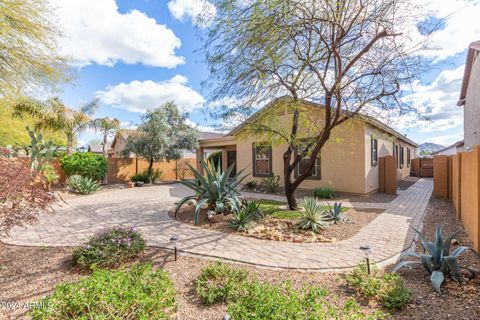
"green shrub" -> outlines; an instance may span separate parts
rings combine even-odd
[[[245,187],[246,185],[247,189],[252,190],[256,188],[257,186],[257,182],[255,180],[251,180],[251,181],[246,182]]]
[[[402,278],[397,274],[384,274],[384,280],[385,282],[379,295],[381,305],[390,310],[397,309],[402,309],[407,306],[411,299],[412,294],[411,290],[406,287],[404,282]]]
[[[83,246],[76,249],[73,254],[73,263],[83,269],[91,269],[95,266],[104,268],[117,267],[122,263],[137,257],[141,253],[145,250],[145,242],[141,234],[133,230],[133,228],[114,227],[103,230],[97,233]]]
[[[221,302],[235,301],[246,290],[248,271],[241,269],[234,269],[220,262],[216,262],[208,265],[202,269],[201,273],[195,282],[195,288],[197,293],[203,304],[210,305]]]
[[[280,176],[273,173],[272,172],[269,176],[263,179],[262,180],[262,184],[266,191],[269,192],[277,192],[279,187]]]
[[[296,225],[298,228],[306,230],[309,229],[316,233],[325,228],[329,226],[330,217],[328,214],[327,210],[317,203],[316,199],[312,197],[304,198],[302,205],[304,210],[299,212],[299,216],[298,221]]]
[[[363,312],[361,306],[353,299],[349,299],[343,303],[335,301],[330,302],[332,298],[327,290],[313,287],[309,287],[299,290],[295,290],[288,282],[278,285],[257,282],[253,282],[247,286],[247,292],[239,296],[237,300],[228,304],[228,313],[234,320],[253,319],[260,320],[301,319],[382,319],[386,316],[381,312],[377,312],[370,314]]]
[[[335,192],[333,188],[329,187],[322,187],[318,188],[315,188],[313,193],[314,197],[319,198],[330,199],[334,198]]]
[[[166,272],[161,269],[154,270],[150,264],[145,265],[136,265],[127,270],[95,270],[92,275],[77,282],[60,284],[55,288],[54,292],[37,303],[44,308],[36,308],[31,311],[32,320],[81,319],[172,319],[177,307],[173,283]]]
[[[71,191],[86,195],[92,194],[99,190],[101,187],[97,182],[88,177],[86,177],[79,175],[73,175],[69,177],[68,177],[66,182],[67,186]]]
[[[357,266],[351,274],[345,276],[347,284],[357,290],[362,295],[370,299],[377,299],[386,309],[403,309],[408,304],[411,299],[411,291],[406,287],[402,278],[397,274],[386,273],[382,275],[377,269],[373,267],[369,276],[366,264],[362,263]]]
[[[243,201],[242,202],[242,206],[241,210],[245,211],[251,216],[253,220],[257,221],[261,220],[264,216],[264,214],[261,210],[260,204],[256,201],[249,201],[245,200]]]
[[[149,183],[148,174],[148,168],[141,173],[136,174],[131,177],[131,181],[134,182],[140,182]],[[163,173],[162,170],[158,169],[156,169],[152,171],[152,182],[156,182],[160,180]]]
[[[253,218],[251,214],[244,209],[241,209],[240,211],[233,213],[233,216],[229,223],[229,227],[234,230],[239,231],[239,232],[248,230],[252,225],[253,221]]]
[[[60,160],[62,168],[67,176],[75,175],[79,175],[90,178],[94,180],[100,180],[106,175],[107,171],[107,162],[105,158],[101,155],[96,154],[88,152],[78,153],[79,152],[69,155],[65,156]]]

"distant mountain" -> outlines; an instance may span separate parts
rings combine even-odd
[[[421,145],[417,148],[417,154],[422,155],[430,154],[434,152],[438,151],[444,148],[445,148],[445,146],[438,144],[427,142],[426,143],[419,144]]]

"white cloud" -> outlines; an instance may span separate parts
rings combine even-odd
[[[101,103],[134,112],[143,112],[149,109],[157,107],[168,101],[174,101],[181,110],[185,112],[189,112],[202,105],[206,101],[199,93],[187,86],[188,79],[181,75],[177,75],[169,80],[156,82],[151,80],[141,81],[136,80],[128,83],[122,83],[112,86],[107,87],[104,91],[100,91],[96,92],[96,97],[99,98]]]
[[[216,9],[213,4],[206,0],[172,0],[168,2],[168,7],[170,12],[174,18],[180,21],[184,21],[190,18],[194,24],[198,26],[203,27],[207,26],[210,21],[216,14]]]
[[[186,120],[186,124],[193,128],[195,128],[200,131],[207,132],[226,133],[227,131],[217,127],[213,126],[203,126],[187,118]]]
[[[56,9],[58,19],[64,34],[59,44],[62,52],[72,57],[77,65],[84,66],[93,63],[103,65],[112,66],[120,61],[129,64],[140,63],[151,66],[173,68],[180,64],[184,63],[184,58],[176,55],[174,51],[181,46],[181,41],[172,31],[164,25],[158,23],[144,13],[136,10],[123,14],[119,12],[115,0],[51,0],[52,4]]]
[[[431,40],[432,47],[437,49],[424,53],[438,61],[443,60],[456,54],[461,53],[466,49],[471,42],[479,39],[480,29],[480,24],[477,22],[480,15],[480,2],[476,0],[475,1],[467,0],[413,0],[424,8],[433,12],[437,18],[445,18],[445,25],[443,29],[435,32],[432,36]]]
[[[437,136],[429,138],[424,142],[429,142],[438,144],[446,146],[450,145],[458,141],[463,139],[463,133],[457,133],[459,134],[454,134]]]

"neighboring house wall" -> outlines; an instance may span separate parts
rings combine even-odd
[[[464,135],[465,147],[472,147],[475,145],[480,145],[480,60],[478,57],[478,51],[476,52],[477,56],[473,64],[468,84],[468,88],[466,94],[466,101],[464,107]]]

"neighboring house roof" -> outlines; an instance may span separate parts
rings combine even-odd
[[[464,146],[464,140],[460,140],[449,146],[432,153],[432,155],[438,154],[443,152],[449,149],[454,148],[458,148]]]
[[[418,144],[413,141],[409,139],[404,135],[392,128],[371,116],[366,115],[362,114],[355,115],[355,117],[364,121],[394,136],[398,139],[408,143],[418,148]],[[243,122],[228,133],[227,135],[235,135],[241,131],[247,124],[256,120],[269,109],[276,105],[281,101],[291,99],[287,96],[282,96],[282,97],[274,99],[259,110],[254,114],[248,118]],[[305,100],[302,100],[305,104],[316,107],[322,107],[322,105],[320,104]]]
[[[463,78],[462,83],[459,99],[457,103],[458,106],[462,106],[465,104],[466,96],[472,68],[476,56],[480,50],[480,41],[475,41],[475,42],[470,43],[467,55]]]
[[[98,153],[103,153],[103,145],[101,144],[89,144],[88,149],[89,152]]]
[[[130,129],[121,129],[116,132],[113,140],[110,147],[112,149],[114,148],[116,144],[118,139],[120,139],[126,141],[131,134],[136,132],[136,130]]]

